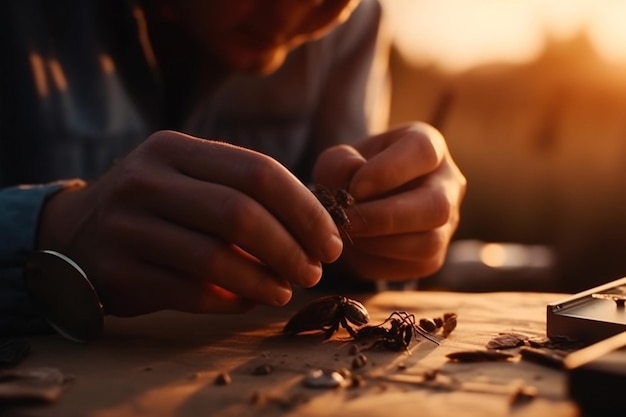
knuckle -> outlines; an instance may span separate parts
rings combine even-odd
[[[453,210],[452,205],[444,189],[440,188],[431,189],[430,198],[430,211],[432,218],[432,223],[437,226],[445,225],[450,219]]]
[[[261,190],[265,190],[276,186],[279,164],[269,156],[258,154],[253,158],[249,158],[245,167],[246,174],[254,188]]]
[[[457,168],[456,174],[457,180],[459,184],[459,190],[460,198],[463,198],[467,190],[468,183],[467,179],[463,173],[459,170]]]
[[[184,160],[193,159],[197,154],[200,146],[207,145],[211,143],[210,141],[190,136],[180,132],[169,130],[162,130],[154,133],[147,138],[137,149],[138,153],[144,157],[151,159],[171,160],[172,159]]]
[[[422,135],[416,135],[413,143],[416,149],[416,154],[419,155],[419,159],[423,161],[423,164],[430,167],[434,167],[438,165],[439,157],[437,151],[430,140],[426,136]]]
[[[160,187],[158,180],[146,172],[145,166],[141,160],[134,159],[130,159],[121,163],[117,168],[118,169],[111,186],[109,190],[114,201],[126,201],[141,200],[157,193]]]
[[[224,222],[227,227],[228,232],[234,236],[241,236],[251,231],[251,229],[257,221],[258,214],[253,205],[252,202],[237,193],[231,193],[222,199],[221,204],[221,211]]]
[[[224,261],[226,258],[225,249],[222,247],[205,241],[205,242],[197,245],[192,249],[191,258],[196,265],[201,266],[193,269],[199,276],[201,278],[218,276],[224,273]]]
[[[162,130],[156,132],[152,134],[139,146],[143,150],[155,151],[160,153],[163,152],[169,152],[171,149],[171,145],[177,137],[177,132],[166,130]]]
[[[99,234],[101,238],[108,239],[125,243],[130,243],[128,238],[134,236],[138,233],[137,227],[137,223],[131,221],[125,216],[118,215],[115,213],[109,213],[105,215],[103,214],[99,219]]]
[[[424,123],[418,123],[409,127],[410,131],[414,134],[412,136],[413,140],[412,142],[416,149],[417,154],[424,164],[433,168],[439,165],[446,147],[444,138],[439,131],[433,127]]]
[[[447,234],[443,230],[439,229],[436,229],[426,232],[422,237],[423,240],[420,243],[420,257],[428,259],[439,257],[441,257],[447,248],[448,242]]]
[[[293,244],[279,252],[279,258],[277,264],[283,271],[282,275],[286,275],[292,279],[295,277],[302,277],[306,276],[309,267],[306,262],[305,255],[297,245]]]
[[[440,270],[443,266],[445,257],[441,253],[440,256],[435,256],[421,262],[420,263],[415,276],[418,278],[423,278],[434,274]]]

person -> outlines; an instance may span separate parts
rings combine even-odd
[[[108,315],[133,316],[170,308],[195,313],[243,313],[260,304],[282,306],[289,302],[295,287],[313,287],[321,280],[323,265],[335,268],[323,280],[398,281],[431,275],[442,265],[448,244],[455,230],[466,184],[439,131],[418,121],[387,129],[385,118],[388,39],[385,35],[381,7],[375,0],[181,0],[62,0],[57,2],[9,0],[0,5],[2,71],[0,105],[0,332],[7,334],[40,331],[43,323],[26,293],[22,279],[23,265],[36,250],[51,249],[67,256],[79,265],[94,285]],[[308,186],[312,184],[346,190],[358,201],[354,209],[347,209],[351,223],[350,244]]]

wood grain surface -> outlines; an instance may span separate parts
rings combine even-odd
[[[452,363],[445,356],[450,353],[470,349],[484,349],[487,342],[502,332],[515,332],[538,338],[545,334],[545,304],[563,298],[562,294],[520,293],[491,293],[479,294],[405,291],[380,293],[356,298],[366,305],[373,323],[381,323],[392,311],[409,311],[418,317],[439,317],[446,312],[458,313],[458,327],[439,346],[423,340],[412,343],[411,352],[365,351],[368,363],[352,372],[362,377],[363,385],[355,388],[311,389],[301,384],[305,375],[314,368],[350,369],[354,356],[348,334],[344,330],[325,343],[318,335],[286,336],[281,334],[282,326],[295,311],[312,297],[311,293],[298,296],[289,307],[281,309],[261,308],[243,316],[205,316],[163,312],[132,319],[108,318],[103,338],[90,346],[74,344],[54,335],[32,339],[32,353],[18,368],[55,367],[70,379],[61,398],[53,404],[41,406],[18,406],[1,410],[17,417],[121,417],[140,416],[163,417],[232,416],[376,416],[380,415],[407,416],[577,416],[576,408],[567,398],[562,371],[520,360],[488,363]],[[536,388],[536,395],[523,403],[512,399],[519,387]],[[232,380],[227,386],[213,383],[220,373],[228,373]],[[424,374],[434,370],[438,372],[436,383],[424,384]],[[255,368],[268,364],[272,371],[265,375],[255,375]]]

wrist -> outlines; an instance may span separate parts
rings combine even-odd
[[[47,197],[42,206],[39,215],[39,220],[35,247],[38,249],[52,249],[61,250],[67,246],[67,243],[72,234],[73,224],[80,215],[75,207],[80,207],[75,203],[86,186],[85,181],[78,179],[62,181],[62,187]]]

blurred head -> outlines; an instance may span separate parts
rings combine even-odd
[[[161,5],[165,5],[170,16],[174,16],[183,30],[211,55],[231,69],[236,70],[269,73],[277,69],[283,62],[289,50],[305,42],[319,38],[347,19],[360,0],[159,0]]]

